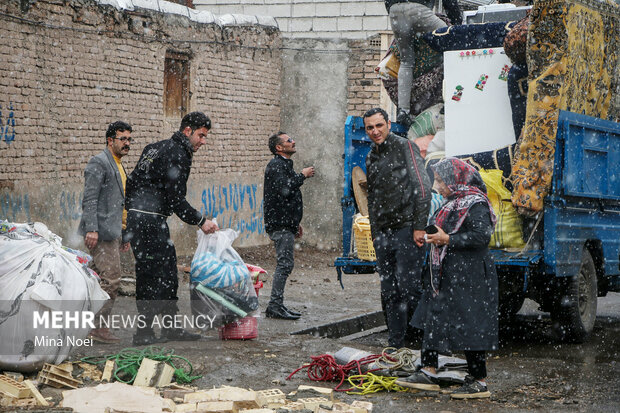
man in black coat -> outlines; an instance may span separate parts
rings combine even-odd
[[[294,238],[302,236],[303,230],[300,224],[303,214],[303,203],[300,188],[306,178],[314,176],[314,166],[304,168],[301,173],[295,173],[291,156],[296,152],[295,141],[285,133],[280,131],[269,137],[269,148],[275,157],[269,162],[265,170],[264,181],[264,215],[265,229],[276,248],[277,264],[274,274],[270,300],[266,310],[266,317],[294,320],[299,318],[301,314],[285,307],[283,301],[283,297],[286,281],[294,266]]]
[[[147,145],[144,149],[140,158],[127,183],[126,203],[128,211],[127,236],[131,244],[136,261],[136,300],[141,319],[133,339],[134,345],[145,345],[166,340],[197,340],[201,335],[190,333],[181,328],[162,328],[162,335],[159,339],[155,337],[152,326],[155,315],[162,314],[169,320],[178,312],[177,302],[178,276],[176,252],[170,237],[167,218],[174,213],[187,224],[196,225],[206,234],[213,233],[218,229],[217,225],[191,206],[186,199],[186,185],[189,177],[193,155],[202,145],[206,144],[206,138],[211,126],[211,120],[202,112],[192,112],[182,119],[179,131],[175,132],[170,139]]]
[[[397,348],[404,347],[409,318],[414,312],[422,293],[422,267],[424,259],[424,236],[430,207],[431,193],[431,185],[418,147],[408,140],[389,132],[391,124],[385,111],[379,108],[374,108],[366,112],[363,117],[366,133],[373,143],[366,159],[368,194],[368,206],[372,237],[377,259],[377,270],[380,276],[382,302],[388,329],[388,346]]]

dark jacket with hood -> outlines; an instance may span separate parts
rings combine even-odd
[[[303,205],[302,196],[300,188],[306,177],[300,173],[295,173],[292,159],[287,159],[280,155],[275,155],[273,159],[269,162],[265,170],[264,181],[264,197],[263,201],[265,229],[268,234],[280,230],[287,230],[297,234],[299,225],[303,216]]]
[[[192,162],[193,152],[188,138],[182,132],[176,131],[170,139],[150,144],[145,147],[137,164],[127,180],[126,197],[127,210],[132,209],[160,214],[166,216],[170,216],[174,213],[185,222],[192,225],[198,225],[205,221],[200,212],[193,208],[186,199],[186,186],[189,176]]]
[[[373,144],[366,160],[368,191],[368,206],[373,240],[378,232],[388,229],[399,229],[409,225],[418,230],[423,230],[426,226],[429,212],[431,196],[431,183],[424,167],[424,161],[417,146],[406,139],[390,133],[384,142],[379,145]]]

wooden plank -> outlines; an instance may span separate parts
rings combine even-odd
[[[137,374],[133,384],[134,386],[157,387],[165,386],[170,383],[174,374],[174,369],[169,365],[162,361],[160,362],[146,358],[141,361],[141,363]]]
[[[104,370],[101,379],[102,382],[107,382],[111,381],[113,372],[115,368],[115,364],[114,360],[107,360],[105,364]]]
[[[45,398],[40,393],[37,388],[32,381],[26,379],[23,383],[30,391],[32,395],[36,399],[38,404],[41,406],[49,406],[49,404]]]

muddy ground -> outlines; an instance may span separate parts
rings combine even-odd
[[[533,411],[620,412],[620,294],[612,293],[599,300],[599,314],[594,334],[590,341],[582,345],[556,343],[552,338],[548,315],[537,311],[535,303],[527,301],[518,318],[516,332],[513,336],[503,336],[500,350],[490,355],[488,364],[491,399],[479,401],[452,401],[447,394],[432,397],[421,394],[383,392],[370,396],[338,395],[345,402],[361,399],[374,402],[374,413],[392,413],[418,411],[466,412]],[[285,392],[293,391],[299,384],[312,384],[302,371],[289,380],[285,380],[289,374],[313,356],[336,351],[345,346],[367,350],[373,353],[379,353],[388,340],[385,332],[379,332],[356,340],[320,338],[308,335],[289,335],[294,331],[380,310],[378,274],[344,275],[344,291],[337,282],[333,261],[338,252],[302,248],[297,251],[295,269],[286,288],[286,304],[304,313],[299,321],[274,320],[263,317],[259,319],[259,338],[249,341],[220,341],[217,331],[207,332],[201,341],[167,343],[163,346],[174,348],[175,353],[187,357],[203,377],[192,384],[202,388],[229,385],[258,390],[279,387]],[[239,250],[246,262],[262,266],[272,275],[275,266],[274,249],[270,246]],[[132,331],[119,331],[115,332],[123,339],[120,345],[97,345],[87,350],[83,348],[73,354],[72,359],[87,355],[114,353],[131,346]],[[133,297],[120,297],[115,311],[119,313],[136,312]],[[189,295],[186,281],[180,289],[181,310],[189,314]],[[271,285],[269,277],[260,295],[260,308],[263,313]],[[183,257],[179,263],[188,265],[191,258]],[[322,383],[333,388],[335,383]]]

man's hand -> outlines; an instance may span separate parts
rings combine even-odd
[[[418,247],[422,247],[424,245],[424,241],[425,241],[424,237],[426,233],[424,230],[414,230],[413,233],[413,238],[415,243]]]
[[[87,232],[85,236],[84,241],[85,245],[91,250],[95,248],[98,242],[98,232],[94,231],[92,232]]]
[[[315,170],[314,166],[303,168],[301,173],[307,178],[314,176],[315,172]]]
[[[215,232],[220,229],[219,228],[217,224],[210,220],[206,220],[203,224],[200,229],[206,234],[210,234]]]
[[[443,231],[440,227],[437,227],[438,231],[437,233],[433,234],[427,234],[426,237],[426,243],[430,243],[439,246],[447,245],[449,242],[449,235]]]
[[[130,243],[128,242],[124,242],[126,243],[121,243],[120,249],[119,247],[120,252],[124,253],[128,252],[130,248]]]
[[[295,234],[295,238],[301,238],[303,235],[303,227],[300,225],[299,225],[297,233]]]

